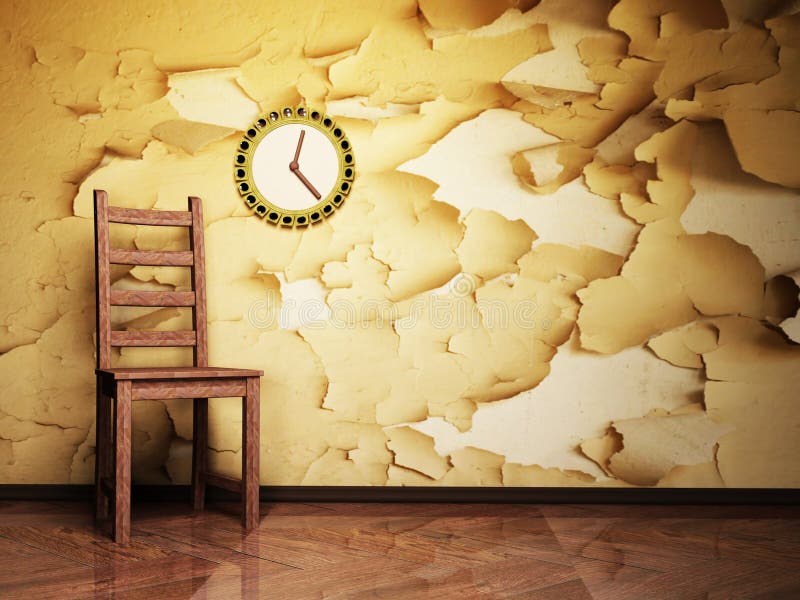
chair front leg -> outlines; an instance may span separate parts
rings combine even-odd
[[[245,529],[250,530],[258,527],[259,519],[259,456],[260,434],[260,381],[258,377],[247,377],[246,396],[243,400],[242,421],[242,523]]]
[[[95,459],[95,519],[104,519],[108,517],[109,499],[101,481],[109,475],[109,451],[111,443],[110,410],[110,400],[103,392],[103,381],[99,374],[96,378],[96,420],[95,424],[96,432]]]
[[[119,543],[128,543],[130,538],[130,512],[131,478],[131,380],[122,380],[117,383],[116,396],[114,457],[115,486],[114,515],[114,540]]]
[[[208,409],[208,398],[195,398],[193,406],[193,443],[192,466],[192,487],[193,509],[199,511],[204,509],[206,485],[205,475],[207,467]]]

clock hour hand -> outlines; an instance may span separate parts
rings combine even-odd
[[[299,169],[299,166],[290,165],[290,169],[313,195],[319,200],[321,197],[321,195],[306,177],[302,173]]]
[[[301,150],[305,134],[305,130],[301,130],[294,157],[289,166],[290,170],[294,171],[299,168],[299,157]]]

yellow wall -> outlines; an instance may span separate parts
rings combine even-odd
[[[263,368],[261,483],[277,485],[675,486],[800,487],[800,320],[797,315],[800,274],[800,114],[800,16],[780,10],[783,2],[732,0],[623,0],[615,5],[597,0],[345,0],[289,3],[237,0],[211,10],[194,1],[4,1],[0,7],[2,166],[0,170],[0,483],[87,483],[94,477],[94,316],[91,190],[107,189],[113,205],[182,210],[190,193],[205,200],[211,364]],[[359,170],[352,195],[331,219],[309,230],[279,230],[250,215],[232,183],[232,159],[239,135],[260,112],[300,103],[319,107],[341,120],[354,146]],[[187,482],[190,463],[191,413],[189,401],[137,402],[134,411],[134,479],[140,483]],[[240,410],[235,399],[212,402],[211,453],[215,468],[230,474],[238,469]],[[116,287],[186,288],[188,281],[181,269],[125,267],[113,272]],[[115,327],[166,329],[188,326],[182,309],[118,309]],[[183,242],[175,233],[120,226],[115,242],[143,248],[178,248]],[[115,356],[119,366],[185,363],[185,351],[133,348]]]

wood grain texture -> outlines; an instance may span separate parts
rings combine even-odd
[[[110,337],[110,345],[118,347],[136,346],[147,347],[193,346],[196,342],[195,331],[143,331],[131,330],[129,331],[112,331]]]
[[[243,484],[241,480],[226,476],[209,472],[205,472],[204,477],[207,484],[216,487],[239,493],[243,492],[242,491]]]
[[[389,598],[396,600],[435,598],[593,599],[612,600],[723,598],[796,598],[800,593],[800,507],[740,506],[644,506],[381,503],[272,504],[257,528],[243,533],[233,503],[216,503],[214,511],[196,512],[177,503],[144,503],[138,507],[128,546],[115,545],[89,523],[90,509],[85,503],[14,502],[0,505],[0,513],[15,516],[0,523],[0,593],[4,600],[39,598],[65,600],[91,597],[228,600],[232,598]],[[87,515],[84,523],[74,520],[80,510]],[[603,550],[596,558],[588,558],[593,549]],[[558,554],[538,554],[541,549]]]
[[[231,379],[197,378],[199,379],[179,380],[174,379],[164,380],[120,380],[131,382],[133,385],[132,400],[156,400],[186,398],[217,398],[242,396],[246,394],[246,384],[244,379]]]
[[[190,291],[152,291],[130,290],[111,290],[110,295],[110,301],[112,306],[137,306],[160,307],[182,307],[195,306],[195,293]]]
[[[198,367],[208,367],[208,350],[207,327],[205,262],[204,235],[202,204],[199,198],[189,196],[188,203],[192,218],[190,237],[190,247],[193,253],[194,261],[192,268],[192,287],[196,296],[196,304],[193,313],[193,327],[196,332],[197,340],[194,350],[194,365]]]
[[[260,379],[256,377],[247,377],[246,382],[246,393],[242,409],[242,509],[242,524],[246,530],[250,530],[258,526],[259,516],[259,479],[260,467],[259,463],[260,419]]]
[[[185,211],[176,211],[137,209],[110,206],[108,210],[108,221],[115,223],[142,225],[165,226],[191,226],[192,222],[192,218],[190,213]]]
[[[205,475],[208,459],[208,398],[193,398],[193,439],[192,462],[192,502],[195,511],[203,511],[205,504],[206,480]]]
[[[182,379],[205,378],[230,378],[255,377],[263,375],[262,370],[218,367],[137,367],[135,368],[114,368],[98,370],[97,372],[117,380],[124,379],[136,380],[141,379]]]
[[[102,479],[108,476],[110,452],[110,402],[104,393],[100,375],[96,375],[96,387],[95,468],[95,518],[100,519],[108,518],[109,498],[101,484]]]
[[[111,355],[109,341],[111,334],[110,303],[110,270],[108,260],[109,251],[108,204],[108,197],[106,192],[102,190],[94,190],[94,222],[95,244],[96,312],[96,351],[97,367],[106,368],[111,366]]]
[[[132,445],[131,434],[131,382],[126,380],[118,383],[117,388],[115,416],[114,454],[115,458],[114,523],[113,529],[114,539],[117,543],[128,544],[130,536],[130,502]]]
[[[192,251],[163,251],[135,250],[119,249],[115,248],[110,250],[109,259],[112,264],[138,265],[157,266],[192,266],[194,259]]]

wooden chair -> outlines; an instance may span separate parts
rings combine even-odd
[[[259,516],[259,393],[261,370],[208,367],[208,358],[202,205],[199,198],[189,197],[189,212],[128,209],[109,206],[107,192],[94,190],[95,222],[97,324],[96,415],[96,519],[108,518],[111,503],[113,539],[125,544],[130,538],[131,448],[131,402],[138,400],[194,398],[193,429],[192,496],[195,510],[203,510],[206,484],[242,493],[242,526],[248,530],[257,527]],[[207,472],[208,397],[243,397],[242,424],[242,480]],[[193,331],[111,331],[110,306],[193,306]],[[169,266],[191,267],[192,291],[144,291],[112,290],[110,284],[110,264]],[[189,227],[190,251],[155,251],[111,249],[109,245],[109,222],[141,225]],[[172,368],[111,368],[111,346],[194,346],[194,367]]]

